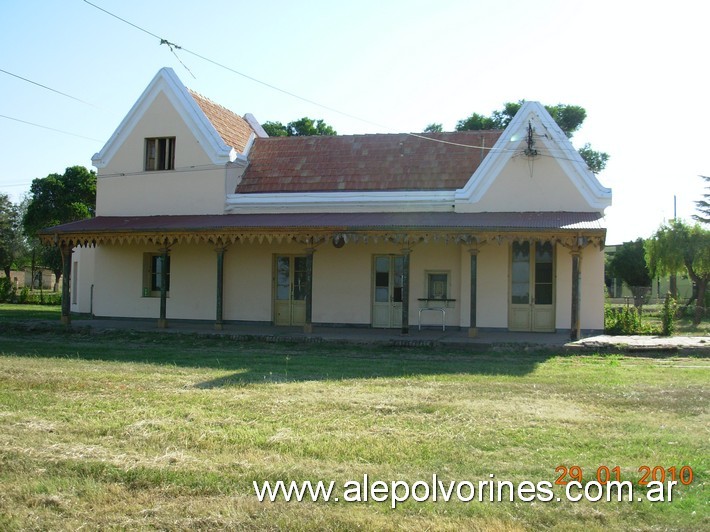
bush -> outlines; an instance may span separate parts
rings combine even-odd
[[[21,290],[19,295],[18,298],[18,303],[22,304],[26,303],[29,297],[30,291],[28,287],[24,286]]]
[[[4,277],[0,279],[0,302],[12,302],[14,298],[14,289],[12,281],[8,278]]]
[[[666,296],[661,313],[662,329],[662,336],[672,336],[676,328],[675,320],[677,311],[677,304],[674,298],[673,298],[669,292]]]
[[[605,305],[605,333],[614,335],[654,334],[656,332],[652,326],[644,324],[638,309],[634,307],[628,307],[614,308],[609,305]]]
[[[29,293],[25,303],[29,304],[40,305],[57,305],[61,304],[61,292],[44,292],[34,291]]]

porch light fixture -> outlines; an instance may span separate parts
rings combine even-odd
[[[338,249],[342,248],[345,244],[345,240],[344,235],[343,235],[339,233],[332,236],[332,243],[334,247]]]

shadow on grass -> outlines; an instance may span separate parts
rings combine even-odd
[[[468,346],[464,348],[436,346],[428,347],[414,347],[348,344],[331,342],[305,343],[270,342],[256,340],[238,341],[225,337],[198,334],[122,331],[93,332],[87,327],[73,327],[69,329],[60,326],[44,327],[5,323],[0,326],[0,354],[28,357],[47,357],[224,370],[231,373],[199,383],[196,387],[207,388],[301,381],[453,375],[463,374],[521,376],[531,373],[541,363],[560,352],[530,350],[524,346],[480,347]]]

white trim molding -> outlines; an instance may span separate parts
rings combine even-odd
[[[185,123],[201,144],[213,164],[218,165],[224,165],[235,160],[237,156],[237,151],[227,145],[186,88],[171,68],[164,67],[155,76],[101,150],[92,157],[92,163],[98,170],[106,167],[161,92],[166,96]]]
[[[602,210],[611,205],[611,189],[602,186],[569,140],[544,107],[539,102],[531,101],[524,103],[482,163],[464,187],[455,192],[455,205],[462,210],[471,210],[472,205],[480,201],[511,158],[523,150],[529,123],[536,132],[535,140],[542,142],[546,151],[552,155],[592,209]]]

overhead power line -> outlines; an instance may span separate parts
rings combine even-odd
[[[177,55],[176,50],[180,50],[239,76],[281,93],[318,107],[367,124],[386,129],[393,132],[398,132],[394,128],[362,118],[357,116],[323,104],[297,94],[239,71],[224,64],[177,44],[166,39],[87,0],[82,0],[87,4],[128,25],[158,40],[161,45],[165,44],[194,79],[195,76]],[[493,151],[493,146],[483,146],[467,145],[434,138],[414,133],[405,134],[433,142],[489,151]],[[538,153],[542,156],[562,159],[572,161],[577,160],[544,153]],[[496,151],[508,152],[515,152],[515,149],[501,148]]]
[[[8,116],[0,114],[0,118],[4,118],[10,120],[22,123],[36,127],[49,130],[68,135],[84,139],[103,143],[104,141],[90,137],[85,136],[63,130],[54,128],[47,126],[27,121],[13,117]]]
[[[385,125],[370,121],[354,115],[320,103],[269,83],[258,79],[205,56],[168,40],[95,4],[88,0],[84,0],[84,2],[112,17],[160,41],[160,44],[166,44],[174,55],[176,50],[181,50],[196,57],[244,78],[276,91],[324,109],[358,121],[393,131],[396,130]]]
[[[0,69],[0,73],[1,72],[16,78],[40,87],[76,101],[89,106],[99,108],[95,105],[76,97],[53,88],[40,83],[18,75],[8,71]]]

